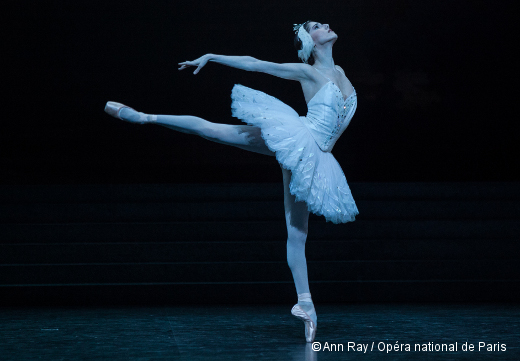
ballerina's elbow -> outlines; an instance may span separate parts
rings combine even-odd
[[[251,56],[247,56],[246,59],[245,66],[246,64],[246,70],[249,71],[257,72],[262,71],[260,65],[261,61]]]

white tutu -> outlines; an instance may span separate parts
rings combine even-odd
[[[339,164],[331,153],[322,151],[301,119],[297,112],[292,108],[278,99],[260,91],[237,84],[232,88],[232,115],[249,124],[260,128],[263,139],[270,150],[276,153],[276,159],[284,168],[291,171],[290,193],[295,196],[297,201],[306,201],[309,211],[315,214],[324,216],[326,220],[337,224],[355,221],[355,216],[359,213],[344,174]]]

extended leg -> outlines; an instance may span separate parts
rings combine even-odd
[[[260,128],[247,125],[234,125],[217,123],[213,123],[198,117],[186,115],[151,115],[135,111],[134,109],[128,108],[122,108],[118,114],[120,118],[131,122],[135,122],[157,124],[180,132],[197,135],[209,140],[219,143],[233,146],[250,151],[263,154],[274,156],[274,152],[270,151],[262,138]]]
[[[157,119],[156,123],[168,128],[186,133],[198,135],[206,139],[219,143],[233,146],[250,151],[263,154],[274,156],[274,152],[270,151],[262,138],[260,128],[247,125],[235,125],[216,123],[210,122],[201,118],[193,116],[185,116],[157,115]]]

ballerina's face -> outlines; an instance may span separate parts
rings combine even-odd
[[[328,24],[322,24],[318,22],[309,22],[306,27],[309,33],[313,39],[316,44],[323,44],[332,41],[333,45],[339,36],[332,30],[330,28]]]

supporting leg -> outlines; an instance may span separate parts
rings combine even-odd
[[[292,273],[295,284],[296,290],[298,294],[309,293],[309,290],[305,252],[305,245],[307,237],[309,212],[305,202],[296,202],[295,196],[290,193],[289,186],[291,178],[291,171],[282,168],[284,185],[284,200],[286,223],[288,236],[287,241],[287,261]]]
[[[291,195],[289,187],[291,178],[291,172],[282,168],[284,184],[284,201],[286,221],[288,235],[287,244],[287,260],[293,276],[298,297],[298,304],[299,308],[295,305],[292,311],[293,315],[303,320],[306,325],[306,338],[308,342],[313,342],[317,323],[317,317],[310,293],[308,281],[307,266],[305,254],[305,247],[308,231],[308,225],[309,213],[306,202],[296,202],[295,196]],[[309,317],[314,324],[310,324]]]

